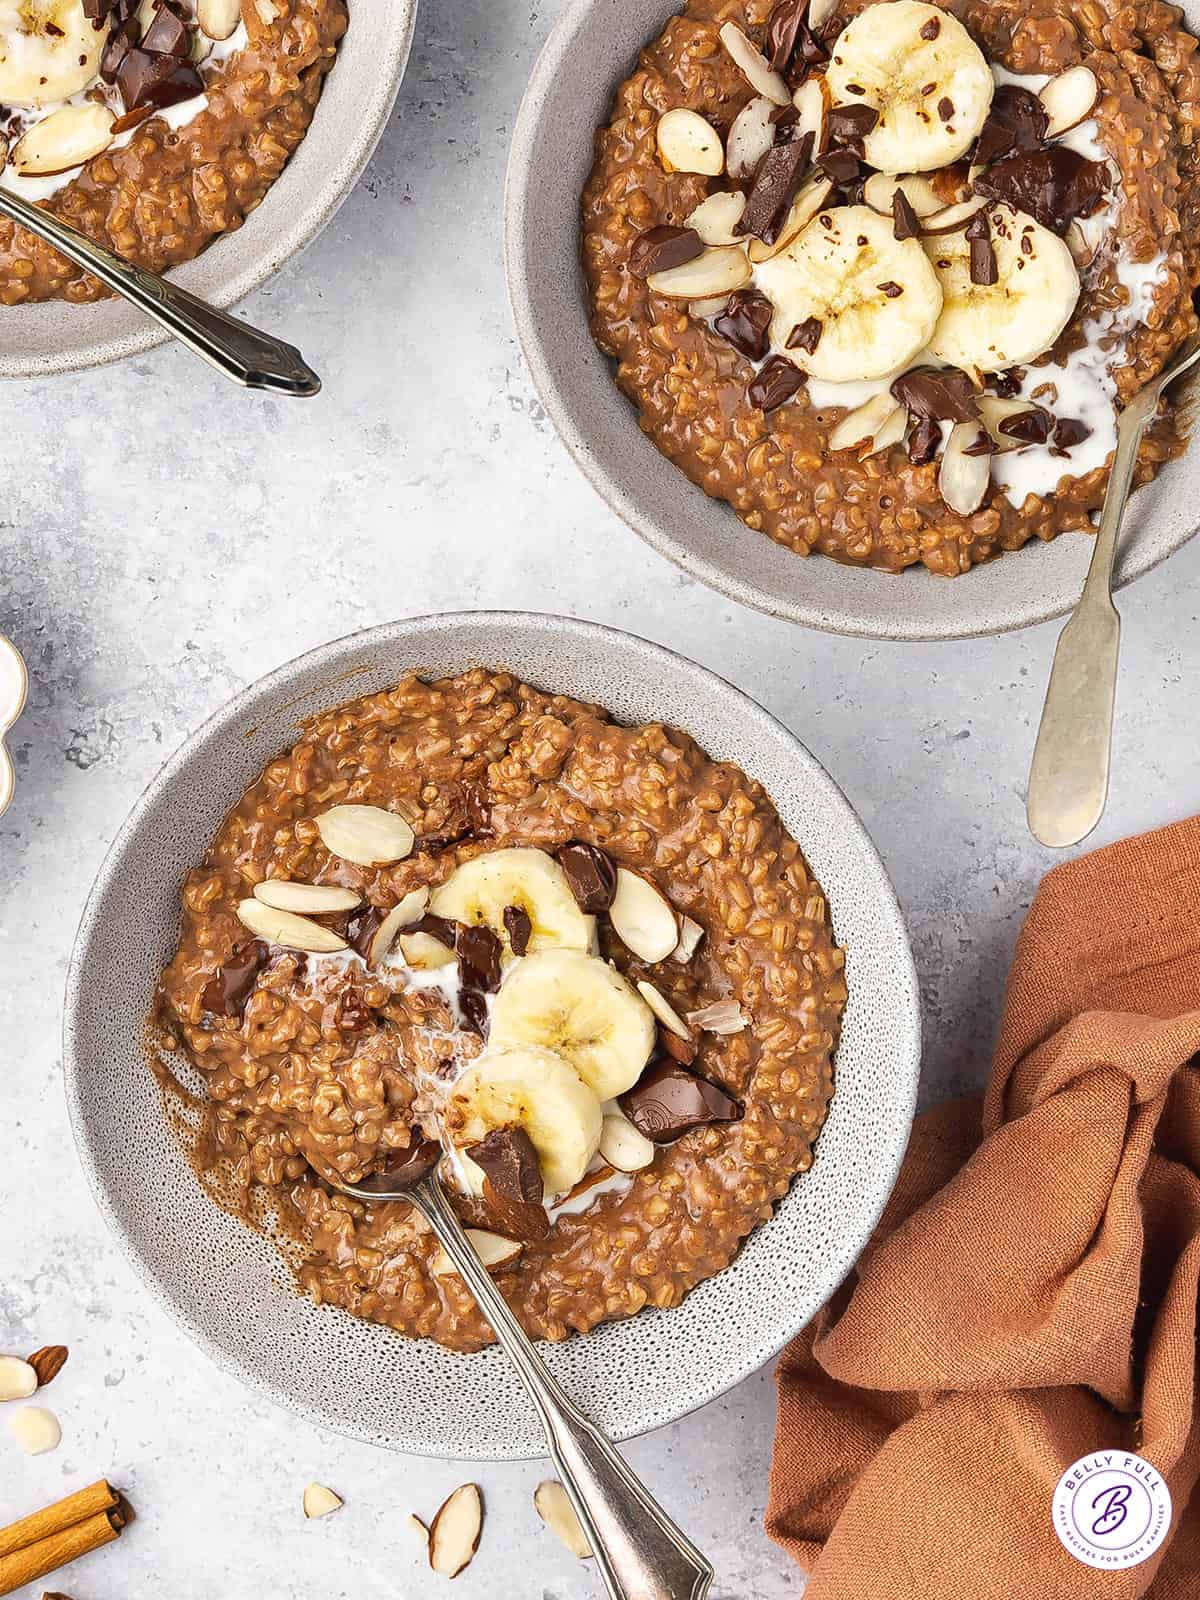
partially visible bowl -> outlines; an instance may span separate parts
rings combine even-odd
[[[15,787],[15,773],[5,743],[5,737],[20,716],[24,706],[27,690],[27,676],[24,661],[14,645],[4,636],[0,634],[0,816],[5,812],[12,800]]]
[[[349,0],[350,23],[307,133],[262,202],[240,228],[214,241],[201,255],[171,272],[172,280],[219,308],[227,308],[258,287],[315,237],[336,212],[359,179],[387,124],[408,61],[418,0]],[[0,378],[24,378],[46,376],[98,365],[151,349],[169,337],[121,298],[76,306],[59,300],[0,310]]]
[[[671,1421],[730,1387],[768,1359],[831,1295],[866,1243],[892,1186],[909,1133],[919,1068],[920,1032],[916,977],[901,916],[880,860],[841,792],[791,733],[740,692],[697,665],[631,635],[563,618],[514,613],[470,613],[398,622],[332,643],[283,667],[229,704],[183,745],[136,804],[103,865],[82,920],[68,979],[64,1054],[67,1094],[80,1156],[101,1209],[136,1269],[182,1327],[214,1360],[281,1404],[343,1432],[395,1449],[480,1459],[543,1454],[542,1435],[520,1386],[496,1348],[464,1357],[299,1298],[274,1247],[214,1206],[190,1173],[169,1126],[141,1044],[157,977],[178,936],[178,884],[250,780],[295,739],[298,720],[395,682],[409,670],[440,676],[478,665],[506,668],[539,685],[606,706],[623,721],[665,720],[686,730],[715,757],[731,759],[762,781],[823,885],[846,959],[850,994],[836,1066],[836,1090],[811,1170],[796,1181],[772,1220],[754,1232],[730,1267],[701,1285],[675,1310],[647,1312],[544,1349],[551,1369],[611,1436],[627,1437]]]
[[[1075,533],[1029,545],[953,579],[936,578],[920,568],[897,576],[797,554],[741,524],[727,503],[711,499],[663,455],[640,429],[634,409],[615,384],[610,364],[591,339],[580,245],[580,201],[593,160],[593,132],[609,120],[616,90],[633,69],[640,49],[655,39],[684,0],[571,0],[535,66],[516,124],[509,163],[506,198],[506,254],[509,288],[517,329],[540,399],[578,465],[615,512],[656,549],[696,578],[747,606],[831,632],[907,640],[977,636],[1021,627],[1067,612],[1078,598],[1092,549],[1091,539]],[[1127,514],[1116,578],[1120,586],[1140,576],[1181,547],[1200,527],[1200,454],[1194,450],[1135,495]],[[1200,0],[1190,0],[1183,9],[1190,29],[1200,27]]]

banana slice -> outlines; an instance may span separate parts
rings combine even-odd
[[[868,7],[847,25],[834,45],[825,80],[834,105],[865,105],[879,112],[878,123],[863,141],[866,164],[883,173],[910,173],[940,168],[962,157],[983,128],[996,86],[987,61],[962,24],[952,15],[920,0],[888,0]]]
[[[834,382],[876,379],[889,376],[907,365],[928,343],[943,304],[937,277],[918,239],[895,240],[892,223],[864,204],[820,212],[787,249],[756,267],[756,285],[774,302],[771,343],[812,376]],[[789,338],[806,323],[810,336],[788,349]]]
[[[504,921],[505,908],[515,906],[527,912],[532,928],[528,948],[529,953],[556,948],[590,951],[595,945],[595,918],[581,911],[560,864],[544,851],[534,848],[498,849],[478,856],[463,864],[432,895],[429,909],[436,915],[464,923],[486,925],[501,938],[507,951],[511,949]]]
[[[448,1136],[457,1148],[474,1146],[494,1130],[523,1127],[537,1153],[547,1194],[554,1195],[567,1191],[581,1179],[598,1147],[603,1123],[600,1101],[567,1061],[552,1051],[528,1045],[498,1047],[493,1041],[458,1083],[446,1104],[444,1119]]]
[[[944,306],[928,344],[937,359],[961,369],[993,372],[1036,359],[1053,345],[1073,315],[1080,293],[1079,277],[1068,244],[1026,214],[998,204],[989,210],[988,215],[998,280],[990,285],[973,284],[970,273],[970,245],[963,233],[934,236],[922,241],[940,281]]]
[[[97,74],[108,31],[95,28],[84,12],[82,0],[0,0],[0,102],[13,106],[35,108],[68,98],[86,87]]]
[[[603,1100],[614,1098],[636,1084],[656,1042],[654,1014],[622,976],[602,960],[573,951],[551,950],[526,958],[504,981],[494,1001],[489,1038],[496,1045],[533,1045],[553,1050],[569,1062],[581,1078]]]

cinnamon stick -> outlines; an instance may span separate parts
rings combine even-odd
[[[0,1559],[90,1518],[96,1514],[118,1507],[120,1495],[106,1480],[100,1480],[0,1530]]]
[[[117,1538],[124,1524],[124,1515],[117,1505],[64,1528],[0,1558],[0,1596],[7,1595]]]

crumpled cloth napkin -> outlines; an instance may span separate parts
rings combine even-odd
[[[1200,939],[1200,822],[1199,818],[1098,851],[1050,872],[1038,891],[1017,946],[989,1089],[984,1099],[947,1104],[918,1119],[896,1191],[855,1276],[785,1353],[779,1369],[779,1411],[766,1530],[812,1574],[805,1600],[1200,1600],[1200,1416],[1197,1405],[1197,1306],[1200,1281]],[[1092,1451],[1136,1450],[1166,1477],[1175,1507],[1170,1539],[1142,1564],[1119,1572],[1092,1570],[1067,1552],[1052,1529],[1051,1496],[1063,1470]]]

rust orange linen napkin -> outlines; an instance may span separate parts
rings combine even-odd
[[[991,1081],[984,1100],[945,1105],[918,1120],[896,1192],[855,1277],[786,1352],[779,1370],[779,1414],[766,1529],[812,1574],[805,1600],[1200,1600],[1200,1417],[1197,1406],[1197,1305],[1200,1276],[1200,867],[1200,818],[1059,866],[1043,881],[1018,942]],[[1117,1572],[1093,1570],[1067,1552],[1052,1529],[1050,1501],[1061,1473],[1077,1459],[1104,1449],[1135,1450],[1164,1475],[1175,1506],[1171,1538],[1142,1564]]]

